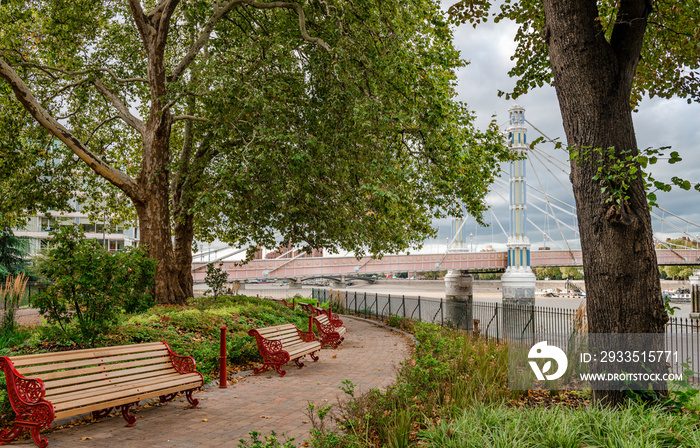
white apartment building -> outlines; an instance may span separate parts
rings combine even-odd
[[[87,238],[96,240],[104,247],[110,251],[117,251],[122,250],[126,247],[138,244],[138,228],[125,227],[110,222],[108,216],[101,221],[92,222],[86,214],[82,213],[80,204],[74,199],[69,203],[73,210],[69,212],[59,211],[53,211],[38,214],[29,218],[25,226],[13,230],[15,236],[27,238],[29,245],[29,256],[49,248],[49,233],[62,225],[77,225],[81,227]]]

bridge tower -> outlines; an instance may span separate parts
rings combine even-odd
[[[530,266],[530,244],[527,234],[526,155],[528,149],[527,142],[527,129],[525,125],[525,109],[517,103],[509,109],[509,125],[506,129],[510,150],[520,158],[510,163],[510,234],[507,245],[508,259],[508,265],[506,271],[502,277],[502,298],[504,306],[511,305],[534,305],[535,297],[535,276]]]

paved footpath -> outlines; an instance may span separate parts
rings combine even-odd
[[[301,371],[292,363],[285,366],[287,373],[283,379],[273,370],[256,377],[251,375],[223,390],[213,385],[195,395],[201,401],[198,409],[186,409],[187,402],[182,398],[163,406],[145,407],[136,412],[138,419],[135,427],[127,428],[121,414],[114,414],[99,422],[62,429],[43,435],[49,439],[49,448],[116,448],[145,447],[154,448],[177,447],[237,447],[240,439],[250,441],[249,432],[253,430],[266,435],[274,430],[279,436],[283,433],[297,445],[308,439],[311,426],[307,413],[308,403],[319,405],[334,404],[346,395],[338,388],[346,378],[356,384],[356,392],[365,392],[373,388],[386,387],[394,382],[399,363],[410,355],[410,342],[405,336],[370,323],[349,318],[343,318],[347,331],[345,340],[338,350],[324,349],[320,352],[320,360],[315,363],[309,359]],[[35,446],[30,440],[14,441],[9,446],[26,447]]]

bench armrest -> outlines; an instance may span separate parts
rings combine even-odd
[[[35,403],[41,401],[45,395],[45,388],[42,380],[38,379],[24,377],[16,371],[12,362],[6,357],[0,357],[0,366],[5,374],[7,386],[9,391],[11,384],[16,392],[16,396],[27,403]]]
[[[300,338],[305,342],[312,342],[317,340],[315,334],[311,331],[304,331],[297,328],[297,331]]]
[[[17,420],[21,420],[35,422],[43,424],[49,424],[54,418],[53,406],[44,399],[45,393],[45,387],[43,381],[39,379],[27,378],[18,373],[10,359],[6,357],[0,357],[0,368],[4,372],[7,386],[8,395],[11,406],[17,417]]]
[[[268,339],[259,334],[259,333],[256,329],[252,329],[248,332],[249,336],[250,336],[255,338],[260,352],[263,357],[267,356],[267,355],[276,353],[281,352],[283,348],[281,341],[277,340]]]
[[[169,353],[172,364],[176,371],[181,374],[191,373],[195,373],[196,363],[193,357],[189,356],[181,356],[176,354],[172,351],[167,343],[163,341],[163,343],[167,349]]]

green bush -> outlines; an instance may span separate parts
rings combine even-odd
[[[150,295],[156,263],[145,256],[145,251],[140,248],[130,248],[120,253],[110,253],[93,240],[86,240],[76,226],[62,226],[49,240],[52,247],[38,262],[39,273],[54,283],[34,298],[34,302],[49,323],[59,328],[65,337],[76,344],[92,346],[115,326],[121,313],[125,311],[136,311],[150,304]]]
[[[220,263],[218,267],[212,263],[208,263],[205,279],[205,282],[210,289],[206,291],[207,294],[211,293],[213,296],[214,301],[224,292],[228,278],[228,274],[222,269],[223,263]]]

